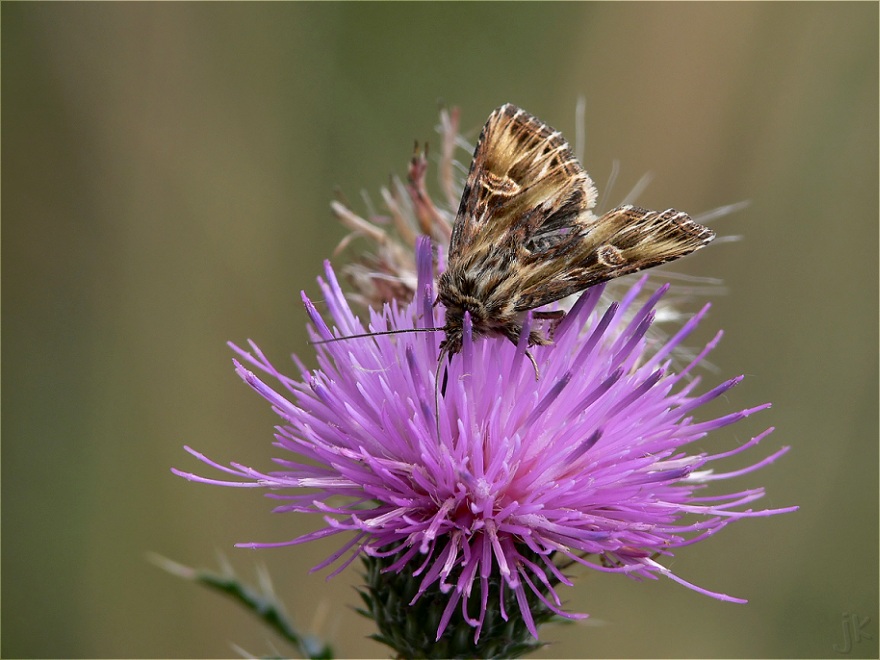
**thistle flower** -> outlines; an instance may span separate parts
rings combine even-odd
[[[564,610],[557,587],[573,583],[562,571],[573,563],[638,579],[666,577],[708,596],[734,602],[746,601],[693,585],[664,566],[659,559],[714,534],[734,521],[795,510],[749,508],[765,493],[760,487],[726,494],[705,494],[706,485],[765,467],[789,450],[787,446],[737,472],[717,473],[709,467],[716,461],[753,448],[772,431],[771,427],[740,446],[715,454],[690,449],[695,442],[770,406],[766,404],[700,421],[698,409],[741,382],[737,376],[698,395],[700,379],[691,372],[721,338],[721,332],[686,367],[674,373],[669,356],[705,316],[708,304],[664,344],[646,335],[666,285],[638,306],[636,301],[646,280],[642,277],[619,302],[601,309],[602,286],[587,290],[555,331],[553,346],[531,348],[540,369],[539,381],[525,354],[528,320],[519,347],[497,338],[472,338],[467,317],[462,350],[446,366],[447,387],[441,396],[435,377],[440,333],[426,332],[375,336],[317,345],[318,369],[311,371],[295,358],[299,377],[284,376],[252,342],[248,351],[237,347],[236,373],[270,403],[283,422],[276,428],[277,471],[262,471],[235,463],[225,467],[187,447],[188,451],[229,478],[214,479],[174,470],[179,476],[203,483],[270,490],[268,497],[283,501],[274,511],[320,514],[326,524],[319,531],[276,543],[243,543],[239,547],[264,548],[294,545],[337,534],[348,535],[339,550],[312,570],[338,563],[334,576],[359,556],[367,560],[366,610],[377,620],[381,638],[404,656],[513,656],[530,649],[538,637],[538,625],[553,615],[581,618]],[[315,342],[362,333],[440,326],[442,322],[433,306],[431,243],[423,239],[417,244],[418,294],[412,304],[387,303],[381,312],[371,310],[367,328],[352,311],[328,262],[319,283],[328,318],[303,294]],[[435,419],[435,396],[440,396],[439,419]]]

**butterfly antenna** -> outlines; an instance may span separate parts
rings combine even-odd
[[[314,341],[310,342],[313,345],[333,343],[345,340],[370,337],[379,336],[401,334],[424,332],[436,332],[442,330],[439,328],[413,328],[411,329],[401,329],[364,333]]]

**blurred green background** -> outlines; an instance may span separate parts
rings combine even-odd
[[[360,190],[375,199],[391,173],[403,174],[415,140],[435,143],[438,99],[462,108],[462,127],[472,139],[494,106],[513,101],[574,138],[576,98],[586,97],[586,166],[602,190],[616,158],[622,172],[608,200],[621,199],[646,171],[656,174],[640,204],[699,212],[748,198],[752,206],[713,225],[720,233],[744,236],[675,265],[675,271],[723,278],[729,293],[717,297],[701,338],[726,329],[709,382],[745,372],[747,380],[727,396],[728,411],[771,400],[775,407],[714,438],[713,450],[732,447],[772,424],[778,429],[751,457],[791,444],[787,457],[734,486],[768,488],[762,507],[802,506],[794,515],[743,522],[677,554],[672,566],[683,577],[708,588],[751,599],[745,606],[716,602],[666,580],[644,584],[581,570],[575,588],[562,590],[570,609],[592,613],[588,624],[545,628],[550,646],[538,656],[817,657],[837,655],[845,614],[871,618],[848,657],[878,656],[878,8],[877,3],[487,4],[2,4],[2,340],[2,655],[9,657],[237,656],[234,643],[258,655],[290,652],[232,602],[165,574],[146,561],[149,550],[194,565],[213,566],[220,549],[247,578],[259,562],[268,566],[293,618],[305,628],[334,640],[340,656],[386,657],[387,649],[365,638],[372,626],[353,611],[358,573],[353,567],[331,581],[306,571],[337,547],[338,540],[273,551],[234,550],[235,541],[284,540],[319,526],[317,519],[269,514],[270,504],[254,492],[190,484],[171,475],[170,466],[211,473],[182,451],[185,442],[220,460],[269,467],[273,413],[233,375],[227,341],[253,338],[280,365],[292,351],[310,360],[298,290],[318,291],[313,279],[344,233],[327,208],[337,185],[361,212]]]

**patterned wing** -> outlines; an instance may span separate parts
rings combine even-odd
[[[503,264],[526,257],[545,242],[545,237],[563,233],[594,206],[596,195],[595,187],[559,132],[515,106],[508,104],[495,110],[490,116],[481,133],[467,179],[451,238],[449,264],[452,269],[464,259],[470,264],[479,263],[481,259],[500,259]]]
[[[597,218],[589,213],[576,219],[563,230],[546,235],[542,244],[533,243],[529,254],[522,262],[520,272],[522,280],[520,294],[514,304],[515,311],[523,311],[539,307],[605,281],[680,258],[708,244],[714,237],[714,232],[690,219],[688,214],[671,209],[661,212],[652,211],[632,206],[622,206]]]
[[[704,246],[714,238],[714,232],[692,221],[687,214],[670,209],[661,213],[632,206],[619,207],[599,217],[592,212],[596,196],[595,187],[559,132],[509,103],[492,112],[480,136],[453,229],[447,270],[440,284],[440,294],[447,306],[475,307],[469,300],[478,302],[483,315],[497,326],[513,326],[515,313],[539,307],[605,281],[674,260]]]

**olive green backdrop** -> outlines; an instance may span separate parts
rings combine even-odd
[[[338,541],[272,551],[234,550],[235,541],[283,540],[317,527],[318,519],[273,515],[257,492],[193,485],[170,475],[171,465],[210,474],[181,450],[185,442],[217,458],[269,467],[273,414],[233,373],[226,341],[253,338],[280,364],[294,351],[310,360],[298,290],[318,291],[313,280],[343,234],[327,208],[337,186],[362,212],[361,189],[375,199],[391,173],[404,173],[414,140],[434,142],[438,100],[462,107],[462,125],[472,138],[495,106],[513,101],[574,138],[576,99],[586,98],[587,167],[602,190],[616,158],[622,171],[608,200],[619,200],[649,170],[656,176],[639,200],[644,206],[701,211],[748,198],[752,206],[712,226],[743,241],[713,246],[673,270],[722,278],[728,293],[718,296],[700,337],[726,330],[709,383],[744,372],[748,378],[726,398],[727,411],[771,400],[775,407],[710,440],[712,449],[731,447],[771,424],[778,429],[752,457],[789,443],[794,448],[782,461],[726,487],[768,487],[762,506],[802,506],[794,515],[738,523],[715,538],[679,552],[672,567],[688,581],[750,599],[748,606],[720,603],[665,580],[645,584],[581,570],[575,588],[562,590],[570,608],[594,615],[586,625],[548,627],[542,656],[835,657],[847,614],[871,619],[846,657],[878,656],[878,7],[876,3],[690,4],[3,4],[2,9],[2,432],[2,655],[7,656],[232,656],[238,645],[256,655],[291,652],[232,603],[161,572],[144,558],[150,550],[195,565],[214,566],[218,549],[248,578],[264,562],[296,622],[335,641],[340,656],[386,657],[386,648],[367,640],[371,624],[353,612],[355,568],[330,581],[306,571],[337,547]]]

